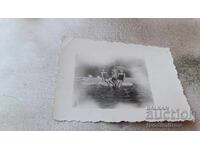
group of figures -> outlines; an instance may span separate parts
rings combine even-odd
[[[123,82],[124,82],[126,75],[123,69],[120,69],[116,67],[113,67],[111,71],[111,73],[110,73],[106,71],[104,70],[106,69],[102,69],[101,76],[102,80],[105,82],[108,87],[119,88],[121,87]]]

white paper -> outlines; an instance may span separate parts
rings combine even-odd
[[[113,42],[99,41],[84,39],[65,39],[62,44],[59,62],[59,71],[57,81],[54,115],[54,119],[58,121],[69,121],[96,122],[100,121],[111,122],[119,122],[123,121],[134,122],[147,121],[151,122],[160,121],[177,121],[194,120],[194,119],[186,98],[183,93],[183,90],[180,82],[178,79],[177,74],[169,48],[163,48]],[[118,77],[123,74],[122,80]]]

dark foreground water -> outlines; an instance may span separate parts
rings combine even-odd
[[[144,103],[141,100],[141,92],[138,91],[138,88],[136,84],[129,82],[132,80],[130,79],[126,79],[126,83],[122,84],[123,85],[119,88],[108,87],[102,80],[94,78],[88,79],[90,78],[80,78],[75,80],[75,94],[79,95],[78,96],[78,101],[84,102],[85,100],[90,99],[99,105],[100,108],[114,108],[117,104],[121,103],[128,104],[133,104],[139,107]]]
[[[114,88],[101,85],[90,85],[84,88],[86,88],[87,95],[93,99],[99,104],[101,108],[111,108],[115,107],[115,105],[121,102],[122,103],[134,103],[140,105],[141,103],[139,100],[139,94],[137,91],[137,90],[136,86],[123,86],[119,88]]]

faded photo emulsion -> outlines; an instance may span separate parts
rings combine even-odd
[[[74,93],[75,97],[73,106],[77,108],[99,108],[104,109],[109,108],[113,109],[118,108],[124,108],[124,109],[132,107],[144,107],[148,105],[153,103],[153,100],[149,83],[148,79],[148,75],[145,64],[144,60],[138,58],[132,59],[120,58],[112,58],[104,61],[104,58],[99,57],[91,62],[89,59],[91,59],[89,56],[85,57],[80,55],[76,55],[75,62],[76,63],[75,68]]]

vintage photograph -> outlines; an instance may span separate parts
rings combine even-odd
[[[95,60],[91,64],[89,56],[87,59],[83,59],[81,55],[77,55],[75,59],[75,63],[76,63],[75,67],[74,90],[74,94],[75,100],[73,106],[77,108],[96,108],[107,109],[124,108],[145,107],[149,105],[149,104],[153,104],[153,100],[149,83],[148,79],[148,75],[145,64],[144,60],[140,58],[127,59],[118,57],[112,58],[107,62]],[[98,58],[103,60],[105,58]]]
[[[119,122],[123,121],[134,122],[149,121],[147,122],[168,121],[176,121],[193,120],[193,117],[176,117],[172,116],[175,109],[180,111],[178,112],[184,112],[183,115],[190,114],[190,108],[182,90],[182,87],[178,79],[177,74],[169,48],[164,48],[131,44],[127,44],[118,42],[98,41],[87,39],[73,39],[67,38],[64,43],[60,60],[60,68],[57,85],[55,111],[54,116],[55,120],[60,120],[88,122],[97,122],[101,121],[108,122]],[[162,106],[171,112],[159,117],[153,115],[154,111],[161,108]]]

